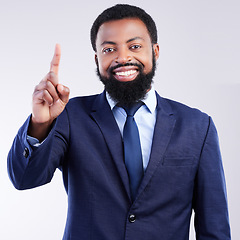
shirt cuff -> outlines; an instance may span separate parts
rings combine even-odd
[[[44,141],[40,143],[38,139],[35,138],[28,135],[27,136],[27,140],[32,147],[39,147],[45,140]]]

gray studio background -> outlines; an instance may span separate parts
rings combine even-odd
[[[91,48],[89,34],[90,27],[98,14],[106,8],[120,2],[108,0],[96,1],[89,1],[71,0],[67,1],[55,0],[43,0],[39,1],[29,0],[0,0],[0,107],[1,111],[0,126],[0,240],[43,240],[60,240],[63,234],[67,209],[67,197],[62,182],[61,173],[57,170],[51,183],[35,189],[23,191],[16,191],[10,181],[7,174],[7,155],[18,129],[31,112],[31,96],[34,88],[49,70],[50,63],[54,50],[55,43],[60,43],[62,48],[62,56],[59,75],[60,81],[71,89],[71,97],[99,93],[103,88],[95,73],[94,53]],[[155,19],[159,33],[160,57],[155,78],[155,88],[162,96],[176,100],[200,109],[212,116],[218,130],[225,171],[228,193],[231,226],[233,239],[238,239],[240,235],[239,220],[240,209],[239,205],[240,199],[239,189],[240,179],[239,169],[240,129],[240,35],[240,0],[143,0],[123,2],[137,5],[145,9]],[[193,230],[191,226],[191,240],[195,239]]]

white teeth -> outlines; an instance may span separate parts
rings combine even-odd
[[[116,72],[116,75],[121,76],[128,76],[136,73],[138,71],[134,70],[128,70],[130,71],[122,72]]]

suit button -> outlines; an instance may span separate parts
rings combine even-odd
[[[136,216],[133,214],[132,213],[129,217],[129,221],[130,223],[134,223],[136,219]]]
[[[29,155],[29,149],[26,147],[24,150],[23,155],[26,159]]]

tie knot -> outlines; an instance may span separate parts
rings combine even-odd
[[[143,102],[141,101],[139,102],[137,102],[129,106],[122,106],[126,112],[128,116],[132,116],[132,118],[137,111],[143,104]]]

